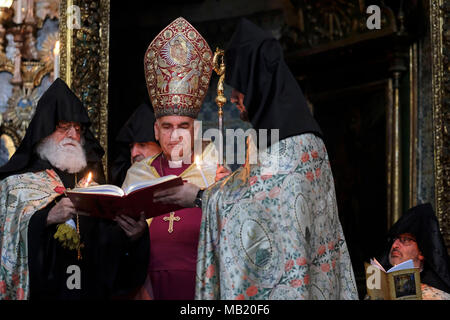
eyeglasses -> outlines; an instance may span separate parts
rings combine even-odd
[[[66,134],[69,132],[72,127],[74,128],[76,133],[79,134],[83,133],[83,129],[81,125],[77,123],[73,123],[67,122],[69,123],[59,123],[56,127],[56,129]]]
[[[398,236],[393,238],[393,242],[396,242],[394,241],[399,240],[402,244],[403,245],[408,246],[412,244],[413,242],[417,242],[416,241],[414,238],[406,236]]]

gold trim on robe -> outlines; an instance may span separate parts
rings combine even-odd
[[[201,160],[202,161],[201,168],[208,184],[208,186],[206,186],[200,171],[194,162],[179,176],[185,180],[202,188],[210,186],[215,183],[215,179],[218,160],[218,152],[213,142],[209,142],[203,150]],[[153,161],[162,153],[154,155],[132,165],[128,171],[122,187],[123,190],[131,184],[138,182],[155,179],[160,177],[156,169],[152,165]],[[148,219],[147,222],[150,226],[151,219]]]

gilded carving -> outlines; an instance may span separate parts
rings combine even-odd
[[[370,38],[374,38],[395,32],[397,30],[396,19],[392,10],[387,6],[381,4],[381,26],[380,30],[369,30],[366,24],[368,16],[366,10],[368,6],[372,4],[370,1],[362,0],[339,0],[335,1],[319,0],[290,0],[294,10],[296,10],[295,18],[295,22],[288,34],[292,47],[304,50],[312,48],[316,51],[323,47],[328,48],[334,45],[342,45]]]
[[[83,102],[91,119],[93,132],[107,153],[107,127],[108,114],[107,110],[108,96],[109,18],[110,3],[106,0],[97,1],[91,0],[69,0],[61,2],[61,13],[60,36],[62,45],[61,54],[61,74],[71,88]],[[68,23],[68,19],[73,19],[70,10],[74,5],[80,10],[80,23]],[[107,173],[107,155],[106,153],[103,162],[105,173]],[[69,24],[73,28],[68,28]]]
[[[432,81],[433,115],[434,131],[435,177],[435,191],[436,201],[435,205],[437,217],[439,221],[442,233],[448,248],[450,245],[450,142],[450,138],[448,130],[450,123],[450,88],[448,85],[450,82],[450,36],[444,27],[450,23],[450,0],[442,0],[436,1],[430,0],[430,15],[431,29],[432,51]]]
[[[34,1],[14,2],[14,5],[8,8],[3,8],[0,20],[2,32],[0,32],[0,72],[11,75],[3,77],[0,86],[3,98],[0,106],[2,119],[1,134],[7,135],[14,143],[16,148],[24,135],[40,97],[51,80],[43,81],[45,76],[51,77],[54,67],[54,56],[53,49],[58,38],[58,31],[51,33],[52,27],[58,23],[47,19],[58,18],[58,14],[55,10],[55,0],[36,0]],[[21,12],[16,6],[22,3]],[[44,42],[38,46],[39,41]],[[6,16],[5,12],[10,12]]]

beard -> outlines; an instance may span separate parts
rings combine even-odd
[[[51,137],[47,137],[39,143],[36,150],[41,159],[49,161],[51,165],[63,171],[67,171],[69,173],[77,173],[87,166],[86,156],[83,148],[84,140],[82,139],[81,143],[75,140],[69,138],[65,138],[58,143]],[[71,143],[74,145],[65,146],[63,145],[67,143]]]
[[[140,154],[136,156],[131,159],[131,164],[133,164],[137,162],[139,162],[145,159],[145,156],[141,154]]]

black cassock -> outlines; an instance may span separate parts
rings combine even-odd
[[[58,240],[53,238],[56,231],[57,225],[46,226],[46,221],[49,211],[56,204],[53,202],[45,208],[34,213],[29,222],[28,229],[28,254],[30,285],[30,299],[107,299],[127,296],[144,283],[147,272],[149,253],[149,238],[148,231],[137,241],[131,242],[122,229],[113,221],[83,216],[79,216],[79,221],[81,240],[85,247],[81,249],[82,259],[77,261],[77,251],[63,248]],[[54,132],[59,120],[79,122],[83,127],[84,148],[88,167],[77,174],[79,180],[84,177],[87,171],[93,171],[95,182],[105,183],[101,160],[104,150],[89,128],[91,124],[88,114],[82,103],[59,77],[39,99],[34,116],[20,145],[10,160],[0,168],[0,180],[17,173],[36,172],[52,169],[57,173],[66,188],[72,188],[75,184],[75,175],[64,172],[52,167],[49,162],[38,157],[35,150],[38,143]],[[75,276],[79,269],[81,289],[70,289],[74,279],[69,277]],[[71,270],[69,266],[76,266]]]
[[[100,299],[123,298],[130,294],[144,282],[146,277],[149,255],[149,237],[147,227],[144,236],[132,243],[122,229],[113,221],[79,215],[79,226],[81,241],[84,245],[81,251],[82,259],[77,261],[77,251],[63,248],[60,242],[53,237],[56,231],[57,224],[46,226],[47,215],[56,202],[53,202],[45,208],[35,213],[30,220],[28,230],[28,254],[30,282],[30,299]],[[66,188],[72,188],[75,184],[75,175],[66,173],[52,167],[58,175]],[[80,275],[80,289],[73,288],[75,281],[73,276]],[[47,161],[36,160],[34,167],[38,165],[51,167]],[[77,177],[83,177],[85,172],[80,172]],[[69,266],[75,266],[80,269],[70,269]]]

